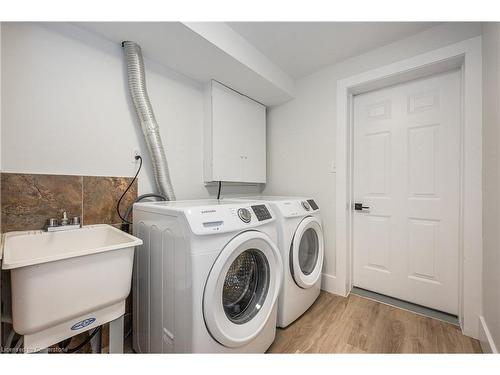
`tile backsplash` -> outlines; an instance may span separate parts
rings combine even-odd
[[[2,232],[43,229],[47,219],[52,217],[60,218],[63,211],[67,211],[69,217],[80,216],[83,225],[104,223],[119,226],[121,221],[116,211],[116,203],[133,178],[127,177],[111,177],[35,174],[7,173],[1,173],[1,228]],[[124,213],[129,204],[137,197],[137,182],[136,180],[122,201],[120,212]]]

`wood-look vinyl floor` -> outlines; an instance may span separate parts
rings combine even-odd
[[[269,349],[267,353],[481,353],[480,345],[478,341],[462,334],[460,328],[451,324],[386,305],[354,295],[346,298],[323,292],[315,303],[300,319],[284,329],[277,329],[275,341]]]

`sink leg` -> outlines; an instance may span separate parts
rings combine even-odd
[[[109,353],[123,353],[124,333],[124,314],[118,318],[110,322],[109,329]]]
[[[102,327],[101,325],[101,330],[91,339],[90,344],[92,349],[92,353],[95,353],[100,354],[102,351]]]

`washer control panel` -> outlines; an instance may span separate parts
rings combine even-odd
[[[251,213],[248,209],[244,208],[241,208],[237,210],[238,216],[243,222],[248,223],[251,221]]]
[[[251,207],[256,216],[259,222],[260,221],[267,220],[272,218],[271,214],[267,208],[266,205],[252,205]]]
[[[302,201],[301,204],[303,208],[307,211],[309,211],[311,208],[308,202],[306,201]]]
[[[219,233],[235,232],[259,227],[275,220],[272,209],[267,202],[261,204],[253,202],[243,203],[239,201],[227,199],[216,203],[211,201],[204,205],[183,207],[178,211],[183,211],[193,233],[199,235],[206,235]]]

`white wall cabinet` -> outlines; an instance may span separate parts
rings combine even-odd
[[[205,118],[205,161],[204,165],[205,175],[205,182],[219,181],[253,183],[266,183],[266,107],[259,103],[215,81],[211,81],[206,87]]]

